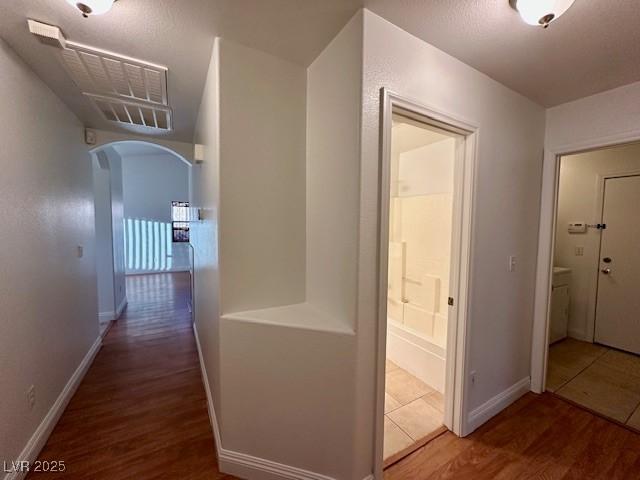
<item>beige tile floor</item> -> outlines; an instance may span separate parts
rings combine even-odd
[[[444,400],[441,394],[387,359],[386,367],[384,437],[384,456],[385,460],[422,439],[442,426],[444,413]]]
[[[640,430],[640,356],[611,349],[603,346],[568,338],[550,347],[547,378],[547,390],[598,413],[634,428]]]

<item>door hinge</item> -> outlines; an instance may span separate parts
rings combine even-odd
[[[454,306],[454,298],[452,297],[448,297],[448,305],[450,306]]]

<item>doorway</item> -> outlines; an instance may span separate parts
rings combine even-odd
[[[635,207],[640,201],[640,144],[635,143],[560,156],[555,223],[553,266],[548,320],[548,357],[545,389],[571,402],[633,429],[640,430],[640,324],[637,320],[640,302],[636,292],[640,274],[640,258],[637,247],[640,215]]]
[[[475,134],[473,128],[405,99],[384,91],[380,236],[379,361],[379,397],[384,398],[378,437],[383,437],[379,445],[385,468],[448,430],[462,435],[461,419],[464,397],[463,386],[466,310]]]
[[[96,232],[98,313],[101,334],[105,336],[114,321],[120,318],[128,303],[127,287],[131,276],[191,272],[193,259],[188,239],[189,222],[176,222],[175,213],[189,208],[176,208],[177,204],[187,206],[190,195],[190,163],[176,152],[149,142],[133,140],[123,140],[96,147],[92,152],[93,182]],[[176,225],[180,226],[180,238],[176,238]]]

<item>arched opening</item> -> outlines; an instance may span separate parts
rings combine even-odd
[[[96,264],[100,330],[105,331],[113,320],[118,319],[131,299],[128,290],[140,290],[140,285],[149,285],[154,282],[168,284],[179,276],[191,271],[192,257],[188,242],[189,224],[176,222],[172,214],[174,204],[188,205],[190,194],[190,162],[181,154],[163,145],[139,140],[113,141],[91,149],[93,177],[96,241]]]

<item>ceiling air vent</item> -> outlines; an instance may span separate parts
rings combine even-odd
[[[172,121],[171,110],[167,107],[156,105],[149,103],[128,101],[111,97],[104,96],[85,93],[102,114],[106,120],[117,123],[164,130],[168,131],[172,129]]]
[[[114,95],[126,98],[167,105],[167,68],[102,51],[67,41],[66,48],[62,49],[62,59],[71,77],[82,91],[106,95]]]
[[[62,63],[75,83],[107,120],[117,123],[167,131],[172,130],[172,113],[168,103],[167,87],[168,68],[66,40],[59,28],[28,19],[29,30],[43,42],[58,47]]]

